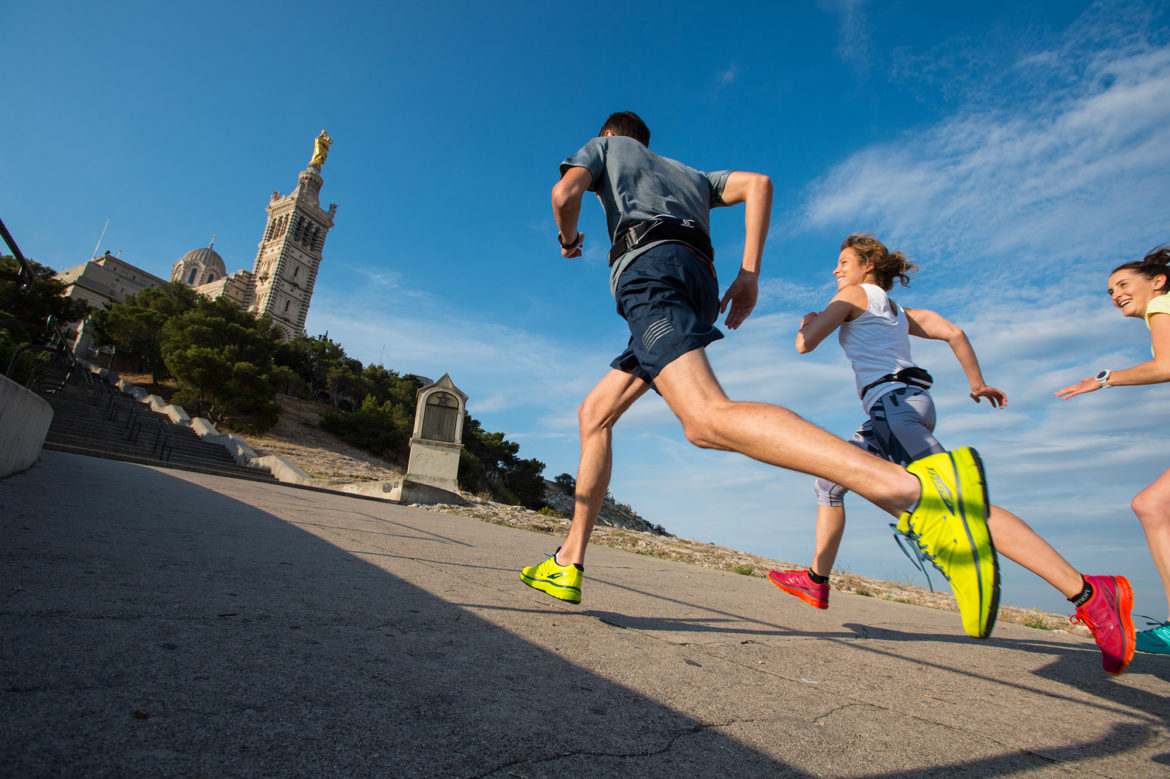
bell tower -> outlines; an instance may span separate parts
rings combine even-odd
[[[302,333],[319,268],[326,236],[333,225],[337,204],[331,204],[326,212],[319,205],[319,193],[323,183],[321,174],[332,140],[324,130],[316,140],[314,154],[308,166],[300,173],[297,187],[287,196],[273,190],[267,210],[267,221],[254,266],[255,291],[249,310],[259,314],[268,313],[284,331],[286,339]]]

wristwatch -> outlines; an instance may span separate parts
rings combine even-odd
[[[1112,386],[1109,382],[1109,378],[1111,374],[1111,370],[1102,370],[1094,377],[1100,386],[1100,388],[1107,388]]]
[[[559,232],[557,237],[562,249],[567,250],[575,248],[581,242],[582,234],[578,231],[572,243],[566,243],[563,241],[563,237]]]

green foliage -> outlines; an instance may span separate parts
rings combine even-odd
[[[361,370],[360,362],[348,358],[341,346],[328,338],[327,334],[311,338],[299,333],[291,339],[278,345],[274,358],[276,364],[291,368],[301,377],[309,397],[314,399],[327,391],[330,371],[348,365],[353,369],[355,362],[357,371]]]
[[[162,356],[163,329],[171,320],[197,307],[197,294],[190,288],[178,283],[170,283],[161,288],[148,288],[137,294],[128,296],[122,304],[108,305],[104,311],[96,311],[93,316],[99,343],[115,345],[119,353],[137,358],[141,370],[149,370],[155,383],[168,376],[168,370]]]
[[[575,495],[576,484],[574,477],[567,473],[563,473],[555,477],[554,481],[567,495],[571,496]]]
[[[275,422],[278,409],[274,402],[276,380],[273,376],[272,356],[276,346],[276,332],[270,319],[245,312],[226,299],[209,300],[199,297],[194,307],[171,318],[162,329],[161,356],[166,367],[176,379],[179,387],[174,400],[197,414],[242,430],[264,431]]]
[[[413,406],[407,407],[390,399],[380,405],[373,394],[367,395],[355,412],[343,415],[336,413],[322,415],[320,426],[348,443],[370,452],[383,459],[401,464],[407,461],[409,453],[409,441],[413,428]]]
[[[278,390],[314,399],[325,396],[332,401],[334,412],[322,416],[321,427],[351,444],[399,465],[407,463],[417,397],[422,382],[415,376],[401,375],[380,365],[364,366],[326,335],[309,337],[302,334],[282,342],[270,319],[245,312],[226,299],[206,300],[179,283],[145,291],[95,315],[99,338],[117,345],[119,352],[134,355],[154,373],[170,372],[179,386],[173,399],[192,413],[238,429],[262,432],[275,422],[277,410],[273,395]],[[538,509],[544,505],[543,462],[519,457],[519,444],[505,440],[503,433],[485,432],[478,421],[465,414],[463,442],[465,449],[460,461],[459,482],[464,489],[490,495],[493,499]]]
[[[82,320],[88,311],[87,304],[64,297],[65,285],[57,279],[52,269],[30,260],[30,264],[34,272],[34,281],[31,289],[25,293],[19,292],[16,281],[0,280],[0,320],[15,320],[28,323],[34,327],[23,327],[14,323],[0,326],[0,371],[6,371],[19,349],[31,343],[44,344],[48,339],[48,332],[40,328],[49,316],[53,316],[61,327]],[[13,365],[13,379],[22,382],[26,380],[33,366],[45,357],[43,352],[24,351]],[[17,272],[20,266],[14,256],[0,256],[0,268],[12,273]]]
[[[734,573],[747,576],[753,575],[755,568],[751,565],[737,565],[730,570]]]
[[[538,509],[544,505],[544,463],[534,459],[518,459],[519,444],[505,440],[503,433],[490,433],[485,431],[477,420],[465,414],[463,432],[464,451],[461,455],[458,480],[462,488],[471,491],[487,490],[499,501]]]

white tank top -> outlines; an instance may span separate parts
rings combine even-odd
[[[868,308],[854,320],[843,323],[839,329],[838,340],[854,370],[857,389],[860,396],[864,388],[884,376],[915,365],[911,358],[908,321],[902,309],[892,302],[885,291],[873,284],[860,284],[860,288],[867,294]],[[861,399],[866,414],[880,397],[907,384],[891,381],[879,384],[870,389]]]

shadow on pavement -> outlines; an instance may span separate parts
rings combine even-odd
[[[800,775],[789,767],[653,700],[599,677],[262,511],[158,471],[137,468],[133,487],[99,477],[75,485],[76,502],[55,494],[42,506],[21,510],[13,500],[26,474],[0,482],[0,556],[5,600],[0,615],[1,774],[157,775],[433,775],[482,776],[589,770],[598,773],[686,773],[688,763],[729,774]],[[88,506],[118,507],[86,518]],[[436,536],[435,543],[462,543]]]

